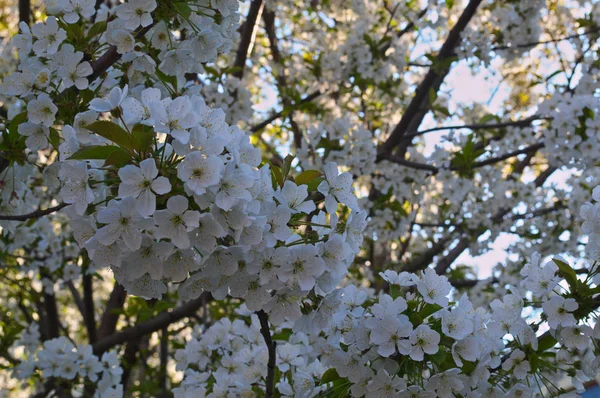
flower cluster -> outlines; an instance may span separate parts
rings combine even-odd
[[[112,351],[104,353],[100,359],[92,353],[92,346],[85,344],[75,345],[65,337],[61,337],[45,341],[42,347],[38,349],[40,333],[37,324],[32,324],[22,336],[19,343],[25,347],[26,356],[15,370],[16,377],[22,380],[29,379],[33,373],[38,373],[44,378],[53,378],[67,380],[71,382],[78,380],[83,380],[87,383],[95,383],[94,397],[107,398],[122,396],[123,392],[121,382],[122,369],[116,352]]]

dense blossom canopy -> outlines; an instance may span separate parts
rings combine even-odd
[[[11,395],[39,396],[310,397],[573,397],[600,374],[600,186],[597,154],[600,148],[600,3],[592,0],[413,0],[184,0],[82,0],[0,1],[5,36],[1,42],[0,79],[0,387]],[[511,240],[504,262],[470,267],[464,262],[487,252],[495,240]],[[489,99],[472,101],[483,92]]]

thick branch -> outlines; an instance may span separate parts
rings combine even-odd
[[[19,0],[19,21],[24,23],[29,24],[31,20],[31,9],[30,0]]]
[[[96,355],[100,355],[115,346],[123,343],[157,331],[165,327],[186,317],[193,315],[210,297],[210,293],[203,293],[201,296],[182,305],[171,311],[164,312],[149,320],[136,325],[109,336],[105,337],[93,344],[93,351]]]
[[[288,84],[285,72],[285,65],[279,49],[275,28],[275,14],[273,11],[266,9],[263,15],[263,19],[265,24],[265,29],[269,42],[269,46],[274,63],[280,67],[280,72],[277,71],[278,67],[272,67],[271,70],[276,80],[282,103],[284,109],[290,109],[291,102],[285,91],[288,89]],[[297,149],[301,147],[302,143],[302,133],[298,125],[293,118],[293,111],[290,111],[288,115],[294,138],[294,144]]]
[[[455,49],[460,42],[460,36],[462,32],[466,27],[475,13],[482,0],[471,0],[450,32],[446,40],[439,51],[435,64],[445,66],[443,70],[437,70],[435,66],[429,69],[428,73],[416,89],[416,93],[404,113],[400,121],[386,141],[379,149],[379,154],[390,154],[401,141],[404,135],[410,131],[416,130],[429,110],[429,102],[430,92],[437,93],[444,79],[449,71],[448,61],[455,56]]]
[[[276,343],[272,339],[269,326],[267,314],[262,310],[257,312],[261,327],[260,330],[268,349],[268,359],[267,368],[268,368],[266,380],[266,398],[270,398],[273,397],[274,387],[274,377],[276,361]]]
[[[120,311],[123,307],[127,294],[123,286],[116,282],[115,283],[113,289],[106,305],[106,308],[101,318],[100,325],[97,332],[97,338],[102,339],[113,334],[115,330],[119,317]]]
[[[93,73],[88,77],[88,81],[92,82],[99,77],[105,72],[113,65],[119,60],[121,59],[122,55],[117,52],[117,46],[113,46],[100,57],[91,63]],[[138,39],[144,36],[154,25],[152,24],[148,26],[141,29],[136,33],[135,38]]]
[[[85,324],[88,334],[88,339],[90,344],[93,344],[97,339],[97,334],[95,318],[95,311],[93,297],[93,283],[91,275],[84,274],[82,279],[83,291],[84,319]]]
[[[240,79],[243,77],[246,61],[250,51],[251,51],[251,44],[255,35],[255,29],[256,23],[262,11],[264,5],[262,0],[253,0],[251,2],[247,17],[245,21],[239,29],[241,37],[237,51],[234,66],[237,70],[232,75]]]

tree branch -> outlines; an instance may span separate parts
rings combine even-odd
[[[113,289],[107,302],[106,307],[102,315],[99,327],[97,333],[97,338],[102,339],[114,333],[119,317],[119,312],[123,307],[127,294],[123,286],[116,282],[115,283]]]
[[[262,310],[261,310],[256,313],[258,316],[260,322],[261,328],[260,330],[263,337],[268,350],[268,359],[267,368],[268,368],[266,380],[266,393],[265,397],[269,398],[273,397],[274,387],[274,377],[276,361],[276,343],[272,339],[269,326],[267,314]]]
[[[290,109],[291,102],[286,93],[285,92],[288,87],[288,83],[285,73],[285,65],[278,46],[278,40],[275,29],[275,14],[273,11],[266,9],[263,15],[263,20],[265,24],[265,29],[269,42],[269,46],[274,63],[281,67],[280,73],[277,72],[277,68],[271,68],[273,74],[277,83],[277,87],[282,101],[283,109]],[[293,118],[293,109],[288,115],[294,138],[294,144],[296,149],[301,148],[302,142],[302,133],[298,125]]]
[[[437,56],[435,64],[440,65],[444,66],[443,70],[436,71],[435,65],[428,72],[423,80],[417,88],[415,95],[405,110],[401,119],[385,142],[379,147],[379,154],[390,154],[401,141],[404,135],[409,131],[416,130],[421,123],[424,117],[429,111],[429,100],[430,92],[437,93],[444,79],[448,73],[450,65],[446,66],[448,61],[452,62],[451,58],[455,56],[455,48],[460,42],[460,36],[474,15],[482,0],[471,0],[448,35]]]
[[[464,129],[476,130],[485,129],[497,129],[507,127],[527,127],[531,125],[533,121],[540,120],[549,120],[538,115],[535,115],[522,120],[510,121],[497,123],[483,124],[469,124],[461,125],[441,126],[413,132],[410,132],[404,135],[402,139],[407,139],[423,135],[430,132],[449,130]]]
[[[170,311],[166,311],[147,321],[143,322],[114,334],[110,335],[99,340],[92,345],[95,355],[100,355],[115,346],[122,343],[136,339],[147,334],[155,332],[167,326],[184,318],[192,315],[202,306],[204,302],[210,299],[210,294],[205,292],[201,296],[182,305]]]
[[[263,129],[274,121],[278,119],[284,115],[284,109],[274,114],[262,122],[254,126],[250,127],[250,132],[254,133],[259,131]],[[311,101],[324,94],[321,91],[317,90],[312,93],[308,95],[296,103],[291,105],[292,109],[294,109],[303,104]],[[289,110],[285,110],[286,113]]]
[[[20,22],[24,22],[29,25],[31,21],[31,9],[30,0],[19,0],[19,20]]]
[[[262,0],[252,0],[245,22],[240,26],[239,31],[241,36],[236,55],[234,66],[237,70],[232,75],[242,80],[244,72],[246,61],[249,54],[255,33],[256,22],[262,12],[264,4]]]
[[[496,46],[491,48],[490,51],[494,51],[511,49],[522,48],[528,48],[533,47],[544,44],[550,44],[572,39],[576,38],[590,34],[600,32],[600,27],[583,32],[579,34],[575,34],[560,38],[542,41],[526,43],[522,44],[514,45],[515,46],[510,45]]]
[[[27,214],[19,215],[0,215],[0,220],[17,221],[25,221],[31,219],[39,218],[53,213],[58,211],[69,205],[62,202],[62,204],[43,210],[37,210],[33,212]]]
[[[93,344],[97,339],[97,332],[95,318],[95,311],[93,297],[93,284],[92,275],[84,274],[82,278],[83,292],[84,318],[85,325],[88,333],[88,339],[90,344]]]

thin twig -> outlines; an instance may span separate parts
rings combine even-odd
[[[37,210],[33,212],[27,214],[17,215],[0,215],[0,220],[15,221],[25,221],[31,219],[39,218],[53,213],[58,211],[69,205],[63,202],[62,204],[43,210]]]

